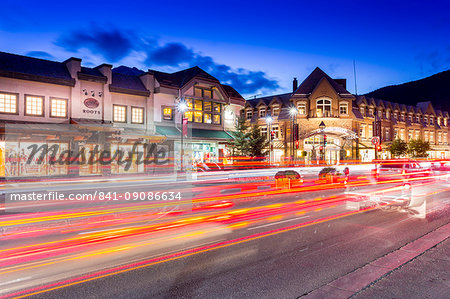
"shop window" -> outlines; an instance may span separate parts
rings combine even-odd
[[[221,104],[219,103],[215,103],[213,104],[214,112],[216,113],[220,113],[221,111]]]
[[[193,100],[191,99],[186,99],[186,103],[188,107],[189,110],[192,110],[193,108]]]
[[[211,124],[212,122],[212,120],[211,113],[204,113],[204,123]]]
[[[221,124],[221,115],[219,114],[214,114],[213,117],[213,123],[216,124]]]
[[[50,106],[51,104],[50,111],[50,116],[53,117],[59,117],[63,118],[67,117],[67,100],[65,99],[60,99],[52,98],[50,101]]]
[[[200,111],[194,111],[194,122],[198,123],[202,123],[203,121],[203,113]]]
[[[173,109],[169,107],[165,107],[164,109],[163,107],[163,119],[166,120],[173,120]]]
[[[131,122],[137,124],[143,124],[144,122],[144,108],[134,107],[132,107],[131,110]]]
[[[347,115],[348,113],[348,104],[346,103],[340,103],[339,108],[339,113],[342,114]]]
[[[25,115],[42,116],[44,115],[44,97],[38,96],[26,96],[25,107]]]
[[[212,103],[210,102],[205,101],[203,105],[204,105],[204,111],[209,112],[213,111],[212,110]]]
[[[193,120],[193,112],[191,111],[186,111],[184,114],[184,118],[187,118],[189,122],[192,122]]]
[[[118,105],[113,105],[113,120],[114,122],[118,122],[125,123],[126,121],[126,113],[127,108],[126,106]]]
[[[17,95],[15,94],[4,93],[0,93],[0,113],[16,114],[18,113],[17,106]]]
[[[203,108],[203,101],[201,100],[195,100],[194,103],[194,110],[200,110],[200,112]]]

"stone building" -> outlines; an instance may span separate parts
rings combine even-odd
[[[450,149],[448,141],[449,125],[449,112],[435,110],[430,102],[422,102],[414,106],[405,105],[361,96],[355,96],[346,90],[346,79],[333,79],[323,72],[320,68],[316,68],[299,86],[295,78],[293,82],[293,92],[289,93],[247,100],[243,112],[248,124],[260,126],[262,132],[268,136],[273,135],[271,143],[271,159],[275,162],[292,159],[310,161],[324,159],[332,163],[346,159],[370,161],[376,158],[390,158],[387,148],[394,139],[399,138],[407,142],[412,139],[421,139],[430,142],[432,149],[429,153],[430,158],[450,158]],[[375,135],[380,137],[381,148],[376,151],[373,138]],[[294,124],[298,124],[298,143],[294,139]]]

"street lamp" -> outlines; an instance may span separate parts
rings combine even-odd
[[[295,155],[294,142],[294,122],[296,117],[298,113],[298,111],[296,107],[294,106],[292,106],[289,111],[289,115],[291,116],[291,120],[292,132],[291,131],[292,139],[292,152],[291,161],[294,161]],[[298,132],[297,133],[298,135]]]
[[[180,150],[181,158],[180,160],[181,164],[181,171],[183,171],[183,167],[184,151],[183,139],[184,135],[183,128],[184,114],[188,109],[189,108],[185,100],[183,99],[182,99],[178,102],[177,107],[178,111],[181,113],[181,152]]]
[[[265,118],[267,125],[268,123],[269,129],[269,139],[270,137],[269,146],[269,164],[271,164],[272,144],[272,134],[271,125],[273,121],[273,118],[269,115]]]
[[[324,161],[325,159],[325,134],[324,130],[326,126],[323,121],[322,121],[319,126],[320,130],[321,129],[323,139],[322,137],[322,146],[323,154],[322,152],[323,157],[322,157]]]

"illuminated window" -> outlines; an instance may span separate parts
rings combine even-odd
[[[203,113],[200,111],[194,111],[194,122],[198,123],[202,123],[203,121]]]
[[[342,114],[347,115],[348,113],[348,104],[346,103],[340,103],[339,108],[339,113]]]
[[[373,125],[368,125],[368,131],[369,129],[368,134],[368,138],[372,138],[373,136]]]
[[[221,115],[219,114],[214,114],[213,117],[213,123],[216,124],[221,124]]]
[[[189,110],[192,110],[193,108],[193,100],[191,99],[187,99],[186,102],[187,105]]]
[[[13,94],[4,93],[0,93],[0,113],[4,113],[17,114],[17,95]]]
[[[204,111],[211,112],[212,110],[212,103],[210,102],[205,101],[203,105],[204,105]]]
[[[266,109],[264,108],[260,108],[259,113],[259,117],[261,118],[266,116]]]
[[[191,111],[186,111],[184,114],[184,118],[187,118],[189,122],[192,122],[193,120],[193,112]]]
[[[279,137],[279,127],[277,126],[272,126],[272,130],[274,134],[274,139],[278,139]]]
[[[316,108],[317,116],[320,117],[327,117],[331,116],[331,100],[325,99],[319,99],[321,100],[317,100]]]
[[[361,124],[360,129],[360,136],[361,138],[365,138],[366,136],[366,126],[365,124]]]
[[[278,106],[274,106],[272,109],[272,116],[278,116],[280,111],[279,107]]]
[[[195,104],[194,109],[196,110],[200,110],[200,112],[203,108],[203,101],[201,100],[195,100]]]
[[[261,136],[265,136],[267,139],[267,127],[261,127],[260,132],[261,130]]]
[[[365,116],[365,108],[364,107],[360,107],[360,112],[362,116]]]
[[[173,112],[172,108],[168,107],[164,107],[166,108],[163,108],[163,119],[166,120],[172,120],[173,118]]]
[[[208,124],[212,123],[212,120],[211,113],[204,113],[204,123],[208,123]]]
[[[221,111],[221,104],[219,103],[214,103],[213,106],[214,110],[213,111],[217,113],[220,113]]]
[[[306,103],[300,102],[301,103],[297,103],[297,106],[298,114],[302,115],[306,115]]]
[[[144,108],[134,107],[132,107],[131,110],[131,122],[137,124],[143,124],[144,122]]]
[[[126,106],[118,105],[113,105],[113,121],[116,122],[120,122],[125,123],[126,121],[126,116],[127,108]]]
[[[50,116],[53,117],[63,117],[63,118],[67,117],[67,100],[65,99],[54,99],[54,98],[49,101],[51,101]]]
[[[44,98],[39,96],[26,96],[25,113],[27,115],[43,116],[44,102]]]
[[[390,130],[391,129],[387,128],[385,130],[385,137],[388,142],[390,139]]]

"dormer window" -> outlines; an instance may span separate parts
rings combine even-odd
[[[297,103],[297,106],[298,114],[302,115],[306,115],[306,103],[302,102],[298,102],[300,103]]]
[[[246,119],[248,120],[252,119],[252,110],[247,110],[246,113]]]
[[[272,111],[272,116],[278,116],[280,112],[280,110],[279,106],[273,106]]]
[[[430,117],[430,125],[433,125],[434,120],[433,117]]]
[[[360,112],[363,117],[365,116],[365,108],[364,107],[360,107]]]
[[[386,111],[386,118],[389,119],[390,117],[390,112],[388,111]]]
[[[374,112],[372,108],[369,108],[369,117],[373,117],[373,114]]]
[[[318,118],[319,117],[330,117],[331,115],[331,100],[325,99],[319,99],[321,100],[317,100],[316,109]]]
[[[342,115],[347,115],[348,113],[348,103],[340,103],[339,106],[339,113]]]
[[[259,117],[262,118],[266,116],[266,108],[260,108],[259,111]]]

